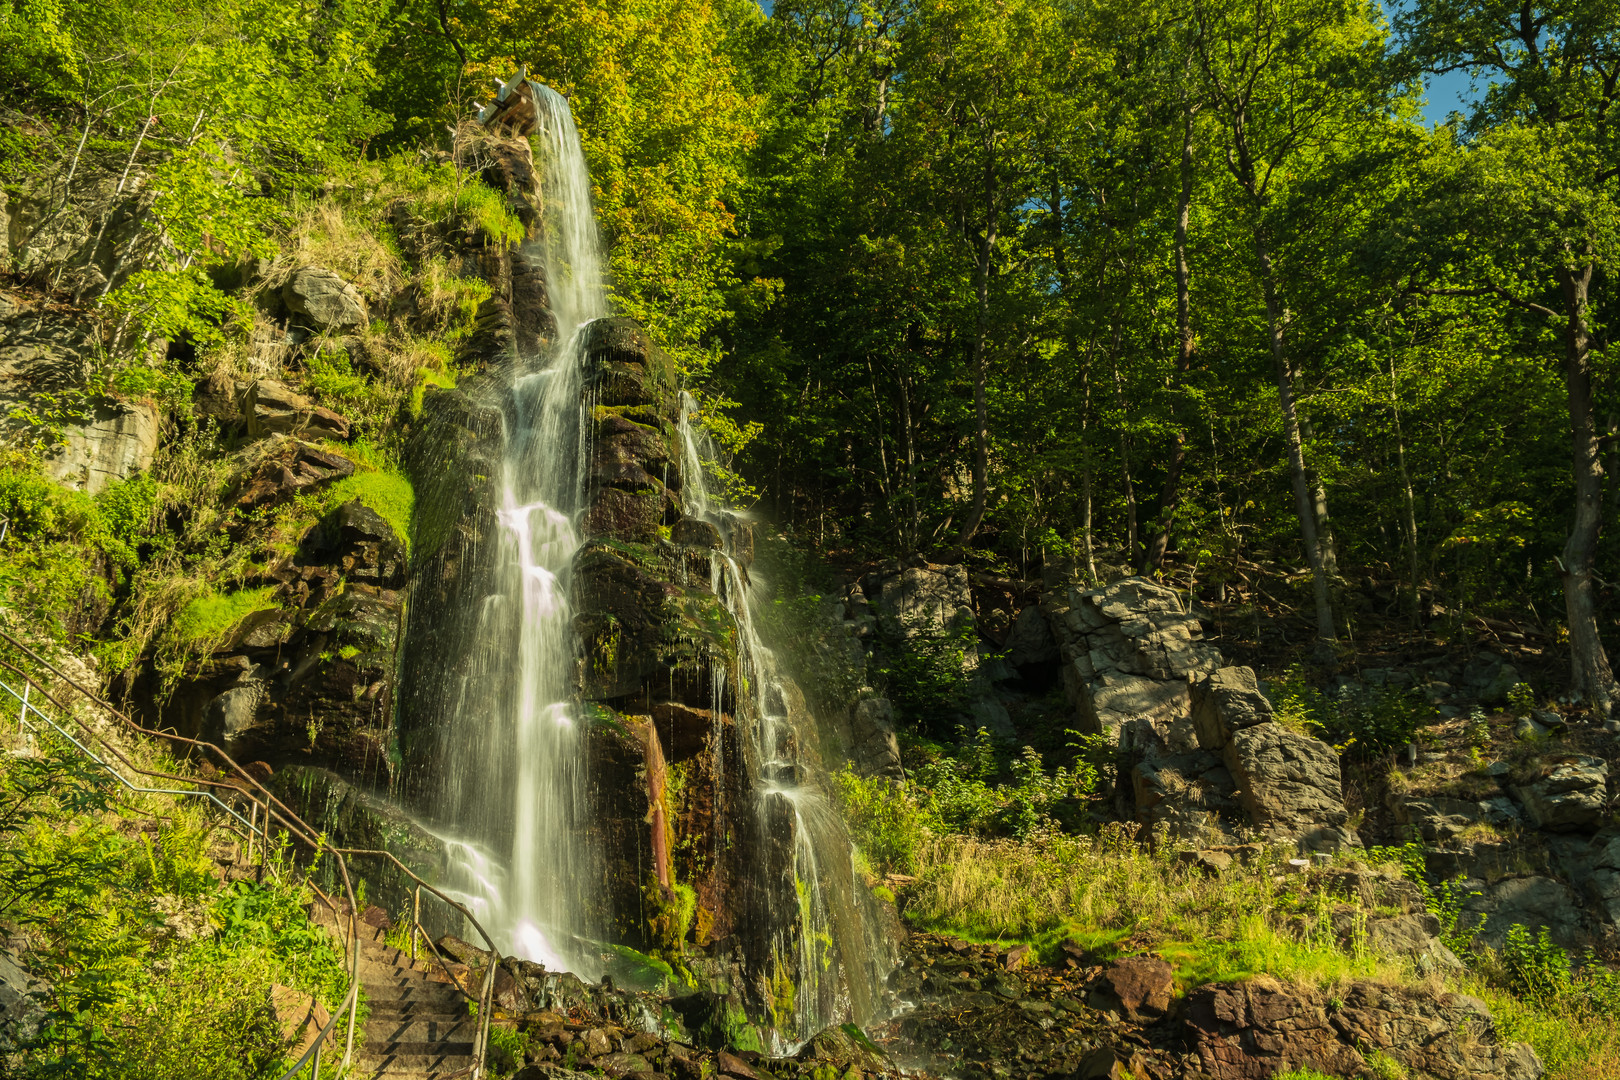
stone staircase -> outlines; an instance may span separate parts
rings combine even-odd
[[[369,1011],[363,1030],[364,1040],[357,1039],[354,1075],[382,1080],[441,1080],[469,1073],[478,1026],[462,994],[422,948],[413,964],[408,953],[388,945],[384,939],[388,921],[381,909],[369,908],[359,922],[360,951],[359,973]],[[348,922],[317,902],[311,918],[329,928],[341,940]]]

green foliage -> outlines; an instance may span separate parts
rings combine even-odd
[[[1421,843],[1410,842],[1398,847],[1374,846],[1367,849],[1367,860],[1373,863],[1394,863],[1401,867],[1403,877],[1421,889],[1426,909],[1440,921],[1442,942],[1458,956],[1469,955],[1479,924],[1470,925],[1463,920],[1464,906],[1469,898],[1480,893],[1468,890],[1461,874],[1436,886],[1430,884],[1427,872],[1426,849]]]
[[[1533,688],[1528,683],[1520,682],[1511,687],[1507,693],[1507,700],[1511,711],[1514,716],[1519,718],[1528,717],[1535,708],[1535,697]]]
[[[242,301],[220,291],[200,269],[182,271],[140,271],[107,297],[107,306],[116,315],[123,316],[141,338],[187,339],[199,346],[222,345],[231,322],[246,324],[251,321],[251,309]]]
[[[421,211],[431,220],[447,220],[459,223],[468,230],[482,236],[485,242],[502,247],[514,247],[526,238],[526,231],[522,223],[508,205],[504,196],[475,178],[457,178],[449,191],[438,193],[421,204]]]
[[[1278,722],[1321,738],[1359,760],[1371,760],[1390,755],[1413,741],[1421,729],[1434,721],[1434,710],[1413,687],[1344,686],[1335,694],[1310,685],[1302,668],[1296,665],[1273,684],[1271,694]]]
[[[965,666],[967,653],[977,639],[971,621],[961,620],[942,625],[938,617],[931,619],[914,619],[904,625],[889,617],[879,621],[883,631],[876,675],[885,694],[896,708],[902,720],[921,731],[937,736],[947,735],[955,728],[967,700],[971,677]]]
[[[276,607],[275,586],[264,586],[228,593],[210,592],[191,601],[175,616],[170,632],[176,643],[186,646],[194,646],[213,641],[231,630],[251,613]]]
[[[223,888],[213,877],[207,851],[211,829],[190,806],[167,801],[141,805],[81,753],[48,733],[37,737],[38,756],[5,755],[0,770],[0,909],[30,944],[23,961],[51,984],[41,1034],[9,1063],[20,1078],[71,1076],[95,1080],[180,1080],[198,1075],[258,1080],[281,1056],[279,1034],[267,1020],[265,990],[274,981],[315,993],[334,1006],[347,990],[340,956],[304,916],[307,893],[281,878]]]

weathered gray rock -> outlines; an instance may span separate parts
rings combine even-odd
[[[86,423],[65,426],[63,445],[46,459],[46,472],[65,486],[94,495],[113,483],[150,468],[155,457],[160,435],[160,417],[156,407],[145,403],[126,403],[104,398],[95,405]]]
[[[359,291],[332,271],[317,267],[303,267],[294,271],[282,290],[282,300],[294,315],[305,317],[317,330],[337,330],[364,326],[367,322],[366,304]]]
[[[1272,722],[1233,731],[1222,755],[1237,787],[1238,797],[1255,826],[1275,837],[1296,837],[1308,849],[1330,851],[1358,843],[1347,826],[1348,815],[1343,803],[1338,754],[1322,741],[1288,730]]]
[[[1466,832],[1482,825],[1501,830],[1511,829],[1522,824],[1521,816],[1512,801],[1502,796],[1477,801],[1440,796],[1427,798],[1392,800],[1392,809],[1399,823],[1409,825],[1426,842],[1437,844],[1450,842]]]
[[[1576,835],[1555,835],[1548,838],[1547,845],[1555,857],[1558,871],[1567,877],[1579,892],[1591,901],[1600,917],[1620,927],[1620,831],[1610,827],[1589,838]]]
[[[896,735],[893,706],[887,698],[871,697],[862,700],[855,707],[851,722],[852,747],[850,756],[858,772],[866,776],[882,776],[897,779],[904,777]]]
[[[929,631],[952,630],[973,624],[972,596],[966,566],[928,565],[901,568],[890,573],[871,575],[861,583],[878,613],[895,621],[897,629],[905,638]]]
[[[1545,927],[1554,941],[1567,948],[1576,946],[1582,937],[1583,919],[1574,893],[1562,883],[1543,875],[1506,879],[1490,885],[1476,881],[1471,884],[1470,891],[1479,893],[1465,899],[1461,922],[1471,927],[1477,926],[1479,940],[1500,950],[1512,926],[1523,925],[1533,932]]]
[[[1258,682],[1252,669],[1245,667],[1226,667],[1193,682],[1191,692],[1191,710],[1194,728],[1201,748],[1217,753],[1226,746],[1234,732],[1272,721],[1273,714],[1270,702],[1258,688]]]
[[[1172,751],[1190,750],[1195,742],[1190,719],[1189,677],[1214,671],[1221,666],[1219,650],[1202,642],[1200,621],[1184,611],[1176,593],[1144,578],[1128,577],[1089,591],[1073,585],[1049,591],[1041,605],[1062,654],[1064,687],[1084,731],[1116,733],[1125,721],[1143,716],[1173,730],[1166,732]]]
[[[1155,840],[1199,845],[1238,844],[1248,839],[1250,825],[1237,798],[1231,772],[1217,754],[1195,748],[1177,750],[1167,745],[1161,730],[1149,719],[1143,718],[1123,723],[1119,732],[1123,784],[1116,798],[1120,814],[1150,826]]]
[[[1524,807],[1526,815],[1533,824],[1548,831],[1564,832],[1594,829],[1603,818],[1607,800],[1608,765],[1602,759],[1580,756],[1572,756],[1547,764],[1541,777],[1511,786],[1511,791]]]
[[[44,1004],[50,989],[49,984],[31,975],[8,953],[0,951],[0,1049],[28,1042],[38,1034],[39,1028],[46,1015]]]
[[[1386,918],[1372,919],[1367,924],[1368,943],[1376,950],[1384,953],[1410,957],[1422,968],[1452,972],[1461,970],[1464,966],[1457,957],[1440,939],[1441,926],[1437,917],[1427,912],[1415,912]]]
[[[247,434],[255,439],[274,433],[292,434],[311,439],[347,440],[350,433],[349,421],[336,413],[319,406],[277,381],[260,378],[249,385],[241,404],[241,410],[247,421]]]

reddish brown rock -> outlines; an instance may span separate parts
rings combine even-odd
[[[759,1080],[758,1074],[745,1062],[738,1057],[722,1049],[716,1056],[716,1066],[722,1075],[740,1078],[740,1080]]]
[[[1174,989],[1173,971],[1168,963],[1157,957],[1131,957],[1114,962],[1104,969],[1101,979],[1091,993],[1091,1004],[1096,1008],[1120,1013],[1133,1020],[1150,1019],[1163,1016],[1168,1010]]]
[[[1018,970],[1026,963],[1031,954],[1031,947],[1026,944],[1020,944],[1009,949],[1001,955],[1000,960],[1001,966],[1008,971]]]
[[[1354,1075],[1366,1064],[1361,1054],[1341,1041],[1317,993],[1261,975],[1242,983],[1216,984],[1198,988],[1188,995],[1184,1016],[1190,1042],[1202,1070],[1213,1080],[1264,1080],[1285,1069],[1307,1067],[1337,1075]]]

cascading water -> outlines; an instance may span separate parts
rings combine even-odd
[[[584,498],[583,329],[606,312],[600,243],[591,205],[589,175],[567,101],[546,87],[530,83],[543,136],[544,231],[522,254],[542,262],[557,335],[544,357],[518,357],[502,400],[502,449],[499,465],[499,551],[472,630],[471,658],[445,729],[439,810],[452,820],[461,840],[452,845],[452,882],[509,953],[550,966],[595,975],[586,943],[599,931],[588,923],[586,893],[593,857],[582,842],[586,804],[584,743],[571,675],[578,648],[573,636],[568,581]]]
[[[771,819],[781,816],[791,821],[791,847],[785,872],[791,875],[795,911],[772,945],[773,983],[785,978],[792,987],[792,1016],[777,1016],[777,1039],[788,1046],[832,1023],[852,1020],[863,1024],[884,1015],[882,983],[896,961],[893,943],[883,939],[871,897],[858,878],[854,850],[840,817],[818,780],[816,764],[806,746],[817,741],[811,716],[794,716],[790,701],[797,697],[774,654],[760,639],[757,605],[762,602],[762,581],[745,573],[731,554],[716,550],[711,556],[711,589],[720,597],[737,624],[738,722],[747,732],[744,755],[763,832],[771,832]],[[680,419],[683,513],[723,527],[725,514],[712,504],[705,480],[706,439],[692,422],[696,403],[683,393]],[[715,673],[717,720],[724,668]]]

